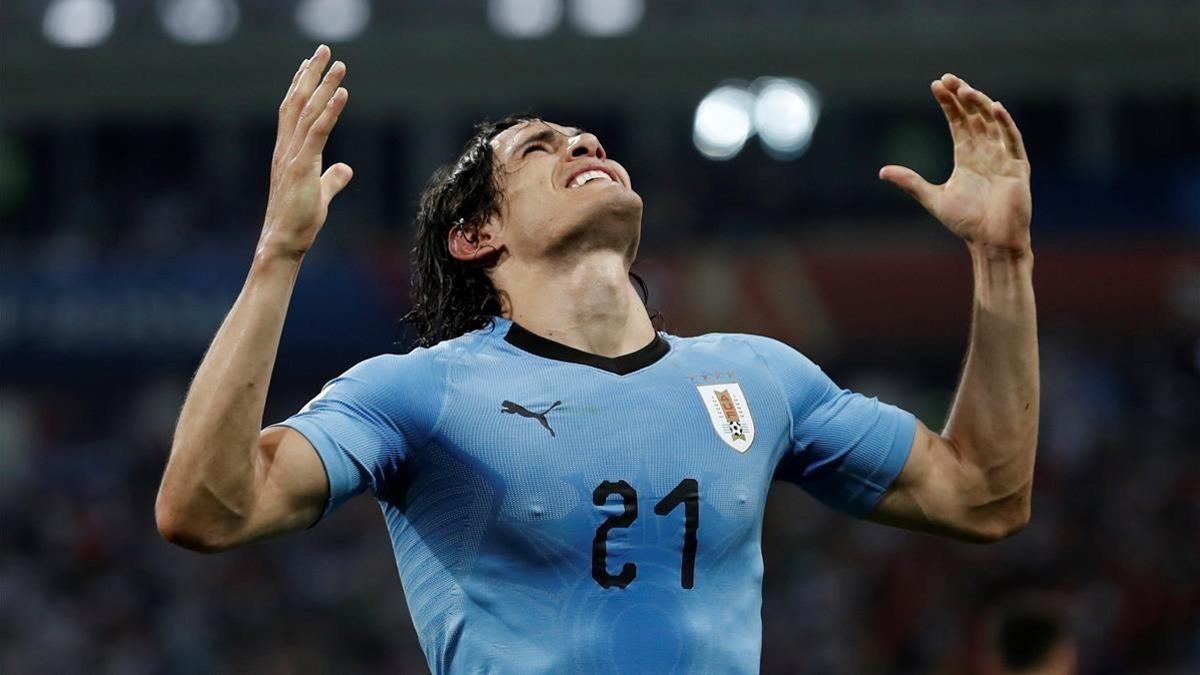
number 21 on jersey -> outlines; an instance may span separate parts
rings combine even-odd
[[[609,517],[597,527],[593,543],[592,576],[602,588],[626,588],[636,577],[637,567],[634,562],[624,562],[618,574],[609,573],[607,565],[607,537],[610,529],[630,527],[638,517],[637,492],[627,481],[621,480],[615,482],[606,480],[596,487],[593,493],[593,503],[597,506],[603,506],[612,494],[620,495],[623,501],[623,513]],[[685,478],[653,508],[657,516],[666,516],[680,505],[684,504],[685,530],[682,546],[681,587],[685,589],[693,589],[695,561],[698,543],[697,536],[699,522],[699,488],[697,479]]]

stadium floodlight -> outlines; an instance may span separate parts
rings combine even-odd
[[[231,37],[237,26],[239,18],[239,9],[234,0],[161,0],[158,5],[158,14],[164,28],[169,35],[180,42],[191,45],[209,44],[223,41]]]
[[[758,79],[753,86],[756,98],[753,115],[754,126],[767,153],[777,159],[792,159],[801,155],[807,149],[819,116],[819,100],[814,89],[806,82],[797,79],[772,77]]]
[[[521,39],[532,39],[544,37],[554,31],[562,20],[563,8],[561,0],[489,0],[487,11],[489,21],[496,32],[507,37]]]
[[[693,139],[696,148],[709,159],[726,160],[736,156],[753,133],[752,115],[755,104],[755,95],[745,86],[735,82],[718,87],[704,97],[697,107],[694,118]]]
[[[63,48],[83,48],[94,47],[102,43],[111,35],[115,22],[115,10],[111,0],[54,0],[47,8],[43,17],[43,33],[50,42]]]
[[[568,7],[569,16],[573,25],[583,34],[594,37],[613,37],[629,33],[640,21],[644,13],[644,0],[570,0]]]
[[[343,42],[355,38],[365,30],[371,16],[371,8],[368,0],[301,0],[296,9],[295,19],[300,28],[309,36],[323,41],[334,42]]]

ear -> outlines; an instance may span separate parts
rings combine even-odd
[[[448,237],[448,246],[451,256],[462,261],[474,261],[484,259],[498,254],[503,248],[498,225],[494,217],[475,228],[472,223],[458,224],[451,228]]]

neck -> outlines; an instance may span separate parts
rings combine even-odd
[[[545,262],[497,272],[494,282],[503,290],[503,314],[531,332],[582,351],[613,358],[636,351],[650,343],[654,337],[654,330],[643,303],[630,282],[624,255],[610,251],[594,251],[568,262]]]

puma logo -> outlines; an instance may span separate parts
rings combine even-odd
[[[549,432],[552,437],[556,436],[555,432],[550,426],[547,421],[546,416],[549,412],[562,403],[561,401],[556,401],[546,410],[539,413],[533,412],[518,404],[511,401],[506,400],[501,403],[501,413],[506,414],[515,414],[524,417],[535,419]]]

